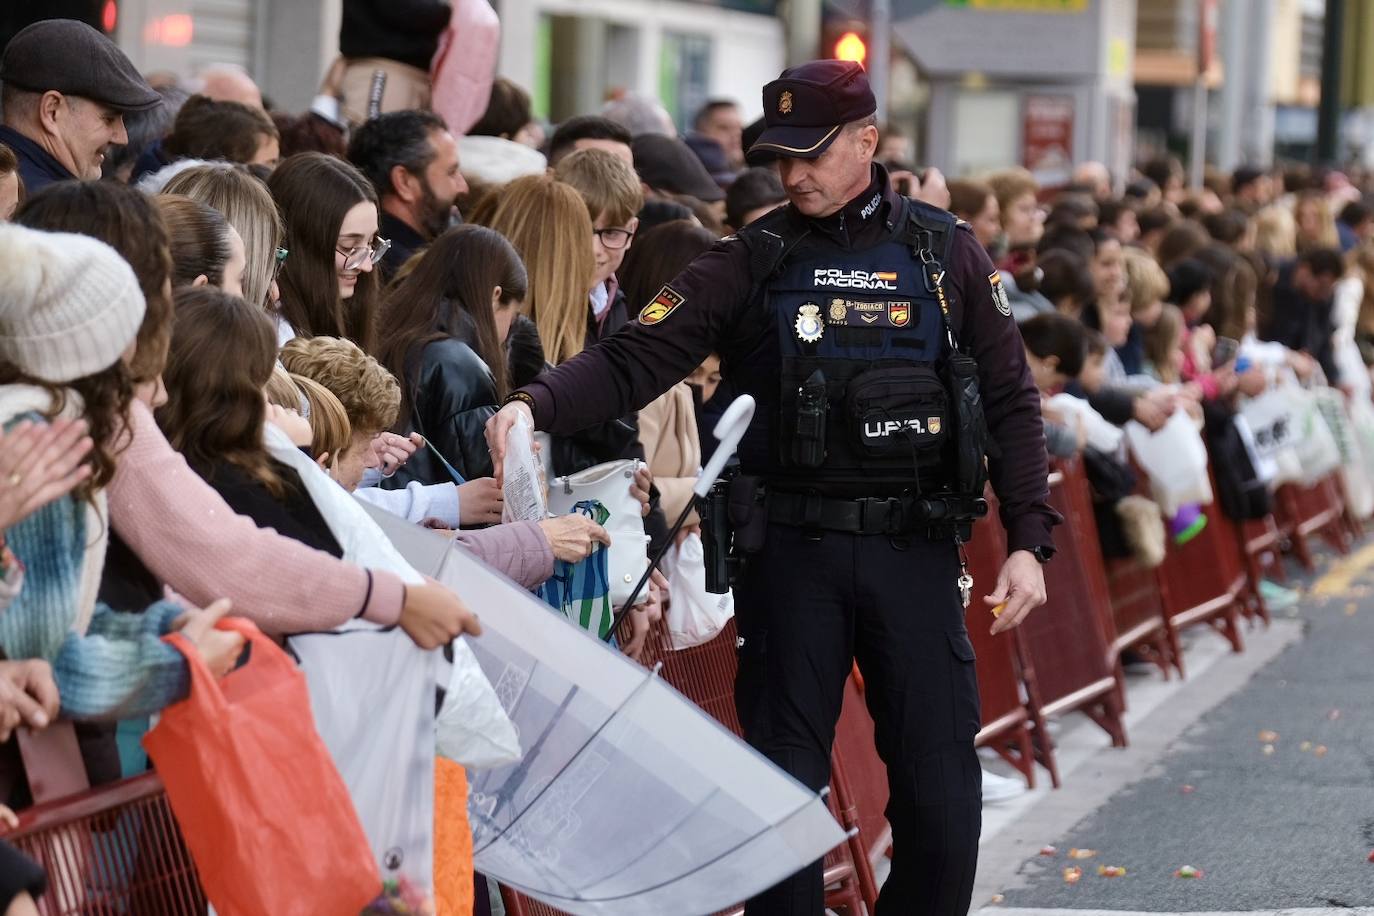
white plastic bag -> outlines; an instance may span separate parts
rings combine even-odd
[[[609,596],[613,608],[619,609],[630,599],[633,588],[648,567],[647,542],[641,513],[642,505],[629,491],[635,474],[644,463],[633,459],[622,459],[597,465],[572,475],[555,479],[549,493],[549,510],[556,515],[569,514],[577,503],[592,500],[600,502],[610,514],[603,526],[611,536],[608,559]]]
[[[520,413],[508,435],[506,452],[503,463],[503,522],[522,521],[542,521],[546,516],[545,479],[542,466],[534,454],[532,443],[532,430],[524,415]]]
[[[1313,392],[1291,386],[1285,390],[1294,403],[1295,431],[1293,446],[1298,458],[1301,470],[1298,482],[1309,487],[1336,471],[1341,465],[1341,453],[1337,442],[1319,406],[1318,395]]]
[[[1194,422],[1185,411],[1177,410],[1159,431],[1152,433],[1134,420],[1125,425],[1126,436],[1135,459],[1150,478],[1153,496],[1167,519],[1173,517],[1182,506],[1189,504],[1211,504],[1213,497],[1208,470],[1208,457],[1204,441]]]
[[[1289,395],[1294,386],[1281,385],[1266,391],[1257,397],[1242,401],[1240,412],[1253,435],[1257,453],[1266,465],[1267,476],[1275,486],[1297,480],[1302,474],[1301,463],[1295,450],[1297,420],[1294,410],[1297,402]]]
[[[673,649],[683,649],[702,644],[717,636],[734,614],[733,594],[729,591],[720,595],[706,591],[704,549],[700,536],[692,531],[680,544],[669,551],[663,560],[662,567],[669,584],[670,603],[667,618]]]
[[[522,754],[517,731],[505,712],[470,647],[461,637],[452,644],[454,659],[447,684],[444,701],[435,724],[437,753],[470,769],[492,769],[518,760]]]

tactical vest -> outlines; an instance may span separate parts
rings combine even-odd
[[[961,406],[949,368],[957,343],[942,306],[943,269],[956,223],[948,213],[908,201],[893,221],[894,231],[878,245],[855,251],[838,250],[810,232],[786,211],[779,211],[739,233],[750,249],[756,286],[750,309],[753,351],[726,369],[729,377],[760,403],[755,421],[740,448],[741,471],[764,478],[777,490],[812,491],[835,496],[888,496],[961,491],[974,485],[981,496],[982,482],[960,484],[958,447]]]

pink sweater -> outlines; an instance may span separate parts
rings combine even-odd
[[[330,629],[359,615],[384,625],[398,622],[405,590],[399,578],[388,572],[363,570],[257,525],[232,511],[213,488],[206,484],[167,442],[147,405],[135,400],[131,410],[132,441],[118,457],[117,470],[107,489],[111,526],[158,579],[201,607],[223,597],[233,600],[233,613],[249,619],[273,634]]]

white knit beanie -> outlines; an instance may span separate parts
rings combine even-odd
[[[113,365],[136,337],[147,307],[134,271],[120,255],[103,242],[77,234],[41,232],[9,224],[0,224],[0,251],[5,251],[5,263],[0,269],[0,358],[13,364],[34,378],[53,383],[65,383],[94,374]]]

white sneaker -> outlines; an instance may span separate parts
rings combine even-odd
[[[1009,800],[1018,797],[1026,792],[1026,785],[1022,779],[1004,777],[990,772],[984,769],[982,773],[982,800],[984,804],[993,804]]]

